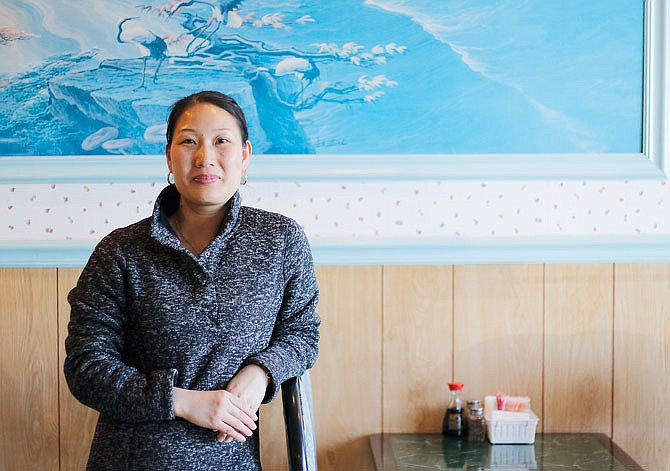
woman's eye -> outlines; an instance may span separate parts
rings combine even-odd
[[[221,144],[225,144],[229,142],[229,139],[225,138],[218,138],[217,141],[217,143]]]
[[[195,142],[195,140],[190,138],[184,138],[181,143],[184,144],[194,144]]]

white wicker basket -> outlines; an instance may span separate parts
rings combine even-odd
[[[486,416],[486,424],[488,440],[493,444],[530,444],[534,443],[537,424],[539,419],[531,410],[529,419],[504,419],[494,420]]]

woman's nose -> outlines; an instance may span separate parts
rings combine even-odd
[[[213,150],[207,145],[203,143],[198,149],[195,155],[195,164],[197,167],[201,167],[214,164]]]

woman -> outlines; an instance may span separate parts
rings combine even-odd
[[[131,470],[135,469],[260,470],[256,411],[262,402],[270,402],[284,380],[301,374],[313,365],[317,357],[320,319],[315,312],[318,293],[309,246],[304,233],[295,221],[280,215],[240,205],[239,186],[245,183],[252,150],[243,113],[233,99],[217,92],[200,92],[175,102],[168,120],[166,153],[169,185],[158,196],[152,216],[108,235],[97,246],[68,298],[71,308],[64,369],[69,388],[77,399],[100,412],[87,469]]]

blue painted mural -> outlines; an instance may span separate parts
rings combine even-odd
[[[337,154],[639,153],[642,145],[643,1],[619,0],[544,2],[537,0],[340,0],[193,0],[162,2],[135,0],[0,0],[0,156],[128,154],[163,154],[165,122],[170,104],[180,97],[202,89],[218,89],[235,97],[247,114],[256,154]]]

